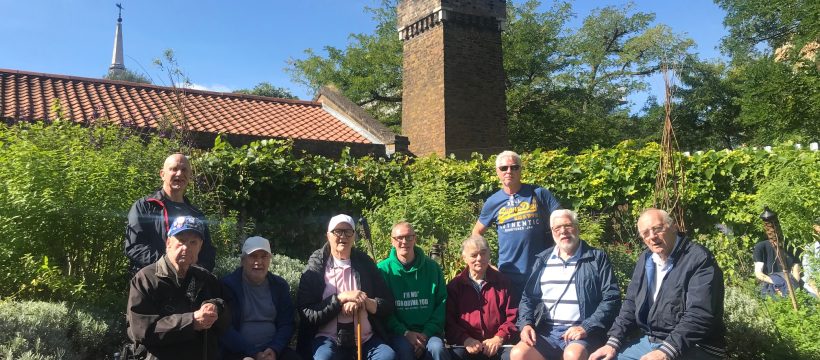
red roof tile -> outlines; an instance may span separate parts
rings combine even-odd
[[[139,127],[157,128],[159,119],[175,119],[173,104],[177,101],[182,104],[188,119],[188,130],[203,132],[278,138],[288,138],[369,144],[373,142],[323,109],[322,104],[317,102],[271,98],[258,96],[185,89],[181,90],[165,87],[119,81],[76,77],[0,69],[0,119],[37,120],[54,118],[50,108],[54,100],[58,98],[66,116],[74,121],[81,122],[103,117],[122,124],[134,124]]]

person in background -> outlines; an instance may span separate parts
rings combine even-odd
[[[791,277],[792,285],[797,289],[800,277],[800,264],[794,256],[781,246],[781,253],[784,257],[783,261],[786,265],[788,272],[783,269],[780,262],[776,257],[776,253],[774,248],[769,240],[761,240],[754,247],[753,253],[754,265],[754,275],[761,283],[761,294],[765,296],[788,296],[788,289],[786,282],[787,276]]]
[[[232,323],[220,340],[223,347],[223,359],[227,360],[251,358],[255,360],[298,360],[302,358],[288,346],[295,329],[294,322],[295,311],[290,296],[289,284],[282,278],[269,272],[272,255],[269,240],[259,236],[254,236],[246,239],[243,243],[241,257],[241,266],[221,280],[230,296],[227,303],[232,311]]]
[[[509,292],[509,281],[499,272],[490,266],[490,251],[488,242],[482,236],[472,235],[462,242],[462,258],[465,264],[465,269],[447,284],[448,300],[446,310],[446,332],[448,343],[455,346],[450,349],[453,360],[476,359],[509,360],[509,348],[505,347],[516,333],[515,321],[517,312],[517,304],[512,301]]]
[[[820,262],[820,216],[814,219],[813,230],[813,236],[815,240],[803,254],[803,261],[804,275],[803,279],[804,285],[804,289],[814,297],[818,297],[818,284],[816,280],[819,271],[818,266],[818,262]]]

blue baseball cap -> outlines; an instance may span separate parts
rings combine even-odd
[[[170,237],[174,236],[182,232],[189,231],[194,231],[198,233],[201,237],[204,237],[204,231],[205,227],[203,222],[199,219],[191,216],[182,216],[175,218],[171,225],[169,230],[167,236]]]

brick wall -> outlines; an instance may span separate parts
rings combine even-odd
[[[446,154],[444,144],[445,140],[444,125],[445,112],[444,91],[444,75],[443,34],[441,25],[420,34],[404,44],[403,73],[402,131],[409,139],[411,152],[419,156],[423,156],[431,153]]]
[[[501,41],[501,32],[448,22],[444,24],[445,85],[446,113],[446,154],[454,153],[458,158],[467,158],[473,152],[485,154],[496,154],[508,146],[505,88]]]

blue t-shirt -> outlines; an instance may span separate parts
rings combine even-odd
[[[500,272],[510,274],[525,274],[529,272],[534,262],[536,255],[555,243],[549,230],[549,214],[553,211],[561,208],[560,204],[547,189],[527,184],[522,184],[521,189],[511,196],[502,189],[490,196],[485,202],[478,221],[488,228],[494,222],[497,227],[499,247],[498,264]]]

